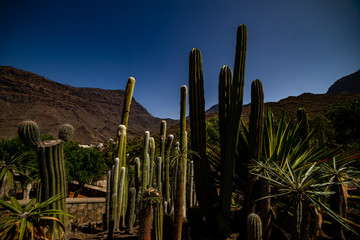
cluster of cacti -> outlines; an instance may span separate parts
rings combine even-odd
[[[220,192],[219,201],[216,194],[216,190],[209,175],[209,164],[206,159],[206,146],[204,96],[202,65],[202,60],[200,50],[194,48],[190,54],[189,78],[190,94],[189,98],[192,147],[194,151],[198,152],[199,156],[194,163],[195,167],[196,185],[201,185],[202,187],[196,189],[200,206],[205,212],[208,217],[217,215],[219,231],[225,232],[229,231],[229,224],[227,216],[231,206],[231,202],[235,162],[235,155],[237,148],[237,139],[239,134],[243,100],[243,92],[245,79],[244,75],[245,71],[246,47],[247,32],[245,25],[240,25],[238,29],[237,36],[234,76],[232,77],[231,69],[225,65],[221,70],[219,84],[219,120],[221,155],[221,173]],[[215,212],[214,206],[218,204],[215,203],[218,202],[219,209]]]
[[[150,136],[150,132],[146,131],[144,135],[143,153],[141,158],[135,157],[132,163],[135,171],[132,179],[128,174],[127,170],[130,166],[126,157],[126,129],[125,125],[120,125],[118,132],[118,146],[115,160],[112,169],[108,172],[107,179],[108,180],[105,218],[104,227],[109,230],[109,238],[117,231],[127,230],[131,232],[135,223],[144,224],[149,224],[154,223],[153,232],[156,239],[162,239],[163,233],[162,227],[163,223],[163,214],[167,213],[171,214],[174,220],[173,232],[177,239],[181,239],[182,226],[183,218],[186,217],[186,207],[196,205],[193,162],[187,162],[187,143],[186,122],[186,104],[187,90],[186,86],[181,86],[180,129],[180,141],[173,146],[174,136],[170,133],[166,139],[166,121],[161,121],[160,128],[160,136],[159,140],[160,144],[158,154],[156,152],[155,139]],[[152,204],[148,204],[146,199],[150,199],[149,194],[151,195],[156,193],[158,200]],[[147,239],[149,235],[148,229],[144,229],[141,233],[143,239]],[[127,114],[130,109],[130,104],[125,104],[123,114]],[[126,90],[125,99],[129,98],[132,92]],[[150,215],[152,220],[142,218]],[[124,205],[124,200],[129,201]],[[123,102],[130,102],[129,99]],[[123,122],[127,122],[126,118]],[[147,208],[151,205],[151,209]]]
[[[74,128],[69,124],[65,124],[61,126],[59,133],[59,140],[54,140],[40,141],[40,132],[36,123],[32,121],[23,121],[18,128],[18,134],[21,140],[26,144],[36,149],[37,151],[40,169],[41,181],[40,189],[37,201],[45,201],[54,196],[59,195],[63,196],[60,200],[50,205],[50,209],[59,209],[66,213],[65,200],[67,193],[66,175],[64,159],[64,141],[67,141],[71,139]],[[64,221],[64,216],[58,216],[63,223]]]

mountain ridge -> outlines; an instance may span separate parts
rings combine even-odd
[[[86,144],[106,141],[107,139],[116,137],[117,128],[120,122],[124,95],[124,90],[106,90],[98,88],[77,87],[73,87],[69,85],[58,83],[34,73],[18,69],[8,66],[0,66],[0,138],[11,138],[16,136],[16,132],[17,126],[21,121],[30,119],[36,121],[40,127],[41,133],[57,136],[57,132],[61,124],[70,123],[75,127],[74,140]],[[130,112],[128,131],[128,136],[131,137],[142,135],[144,131],[149,130],[153,133],[157,133],[162,119],[153,116],[133,98]],[[166,119],[169,126],[175,124],[177,120]]]

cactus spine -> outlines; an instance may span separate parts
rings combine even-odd
[[[186,130],[186,108],[187,88],[184,84],[181,88],[180,112],[180,156],[178,166],[177,174],[176,193],[174,203],[174,217],[173,240],[181,240],[182,226],[183,215],[184,195],[184,164],[186,161],[187,156],[186,155],[187,151]]]
[[[212,214],[214,209],[213,207],[216,200],[216,194],[213,181],[210,177],[209,172],[210,167],[206,155],[206,137],[205,114],[205,104],[203,80],[202,59],[201,53],[199,49],[194,48],[190,53],[189,60],[189,99],[190,121],[192,150],[198,153],[198,156],[194,156],[195,173],[197,177],[195,180],[197,186],[203,186],[196,189],[200,206],[206,214],[208,216]]]
[[[250,240],[261,240],[262,238],[262,226],[260,217],[256,214],[254,213],[252,213],[248,215],[247,220],[247,239]]]

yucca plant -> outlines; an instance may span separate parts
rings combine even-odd
[[[336,192],[328,198],[327,202],[329,206],[335,213],[344,218],[346,218],[347,207],[348,205],[347,200],[348,196],[347,191],[347,185],[352,184],[359,188],[360,186],[360,172],[354,167],[355,163],[356,165],[355,160],[346,161],[348,159],[338,158],[338,161],[335,157],[330,161],[323,163],[319,170],[321,174],[321,178],[323,178],[325,182],[334,183],[334,184],[330,186],[330,191]],[[334,239],[345,240],[344,227],[340,224],[338,222],[334,222],[331,228],[331,235]]]
[[[45,210],[48,206],[60,200],[63,197],[60,195],[56,195],[43,202],[35,203],[36,199],[33,199],[23,208],[16,199],[17,198],[11,197],[11,203],[1,200],[0,201],[0,205],[8,211],[9,213],[0,219],[0,240],[30,239],[28,240],[37,239],[50,239],[55,234],[60,239],[65,230],[64,223],[54,216],[58,216],[60,215],[72,217],[74,216],[67,214],[60,210],[51,209]],[[53,227],[54,222],[58,227],[54,228]],[[56,232],[52,232],[53,228]]]
[[[333,211],[321,200],[325,197],[335,193],[329,190],[328,186],[331,186],[337,183],[329,182],[325,183],[321,181],[318,164],[316,162],[311,164],[303,163],[300,167],[294,168],[290,161],[285,159],[285,167],[275,162],[268,162],[252,161],[252,174],[268,181],[273,187],[273,191],[271,195],[263,197],[262,199],[271,198],[275,198],[278,203],[279,214],[291,224],[288,226],[288,232],[292,239],[313,239],[320,231],[318,221],[320,212],[324,213],[343,226],[344,228],[357,234],[349,225],[345,219]],[[284,221],[284,227],[286,227]]]
[[[24,176],[29,179],[32,180],[30,176],[26,173],[29,172],[37,172],[38,170],[32,167],[25,164],[24,163],[25,161],[29,159],[29,154],[26,152],[21,154],[17,154],[10,156],[8,154],[4,154],[0,160],[0,183],[1,188],[0,193],[0,199],[4,199],[9,197],[8,191],[12,188],[14,187],[14,173],[16,172],[23,176]]]

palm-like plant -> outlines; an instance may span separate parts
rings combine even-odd
[[[347,184],[352,184],[359,188],[360,187],[359,180],[360,172],[353,166],[356,164],[354,160],[348,161],[346,160],[348,159],[340,158],[336,160],[334,156],[331,162],[322,164],[319,170],[323,179],[327,182],[334,183],[330,188],[335,194],[331,195],[328,200],[329,207],[340,216],[346,218],[347,202]],[[331,229],[331,235],[336,239],[345,239],[344,231],[344,227],[338,223],[334,223],[334,225]]]
[[[29,159],[29,154],[30,153],[26,152],[21,154],[16,154],[11,156],[7,153],[3,154],[2,159],[0,159],[0,180],[1,186],[0,199],[4,199],[5,197],[9,197],[8,192],[10,189],[14,187],[14,174],[17,173],[31,180],[30,176],[25,172],[37,172],[38,170],[28,165],[24,164],[25,161]]]
[[[328,186],[331,186],[337,183],[331,182],[322,183],[319,173],[317,163],[308,164],[304,163],[300,168],[295,169],[292,165],[289,160],[285,160],[285,167],[273,162],[268,162],[264,163],[259,161],[252,161],[252,174],[268,181],[273,187],[273,194],[259,199],[274,198],[278,201],[280,210],[279,214],[283,213],[285,219],[291,218],[287,222],[291,223],[288,230],[292,239],[313,239],[320,231],[320,225],[316,220],[321,217],[319,211],[328,215],[345,228],[357,234],[348,224],[346,220],[333,211],[322,201],[323,196],[328,196],[335,193],[329,190]]]
[[[62,195],[56,195],[41,203],[35,203],[35,199],[33,199],[23,208],[15,198],[11,196],[11,203],[1,200],[0,201],[0,205],[8,211],[11,212],[6,216],[0,219],[0,240],[27,239],[51,239],[51,235],[55,234],[60,238],[64,232],[65,228],[64,225],[56,216],[62,215],[74,217],[59,210],[45,209],[51,204],[61,199]]]

